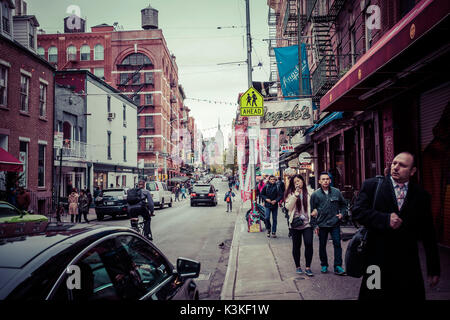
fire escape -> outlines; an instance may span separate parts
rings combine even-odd
[[[319,0],[306,0],[306,20],[311,23],[312,29],[312,39],[315,45],[313,46],[316,64],[316,68],[312,74],[312,87],[313,99],[318,106],[321,97],[336,83],[339,77],[336,54],[333,49],[333,45],[331,37],[332,32],[336,27],[336,18],[343,6],[345,0],[334,0],[327,11],[323,1]]]
[[[276,13],[274,9],[269,7],[268,19],[269,31],[269,45],[270,71],[270,76],[269,81],[276,83],[276,89],[279,90],[278,73],[277,64],[275,55],[274,48],[277,47],[277,28],[276,28],[279,17],[279,14]]]

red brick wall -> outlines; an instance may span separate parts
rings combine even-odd
[[[28,49],[19,48],[7,41],[0,41],[0,58],[11,65],[8,75],[8,103],[7,108],[0,108],[0,128],[9,130],[8,147],[10,153],[19,159],[19,137],[25,137],[30,139],[28,146],[28,184],[27,188],[35,195],[35,203],[32,203],[30,208],[37,212],[37,200],[51,197],[52,193],[53,149],[53,116],[54,94],[54,85],[53,70],[47,65],[31,55],[23,52]],[[29,111],[26,115],[20,112],[20,89],[21,69],[31,73],[29,88]],[[38,189],[38,140],[42,140],[47,142],[45,164],[45,187]],[[47,97],[46,118],[42,119],[39,116],[39,94],[40,82],[39,77],[48,82],[47,91]]]

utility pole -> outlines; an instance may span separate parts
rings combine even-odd
[[[250,176],[251,202],[251,207],[253,212],[256,212],[256,173],[257,153],[255,152],[256,140],[253,135],[259,132],[260,127],[259,126],[260,117],[248,117],[249,122],[251,120],[256,120],[256,125],[252,122],[252,126],[248,125],[248,134],[253,136],[249,136],[249,163],[248,168]],[[247,41],[247,57],[248,79],[248,88],[252,87],[252,62],[251,58],[252,48],[250,28],[250,13],[249,0],[245,0],[246,8],[246,19]]]
[[[301,1],[297,0],[297,5],[298,25],[298,29],[297,27],[298,35],[298,51],[299,71],[299,96],[303,96],[303,85],[302,68],[301,47],[301,37],[302,39],[301,32],[302,28],[301,26],[302,22],[301,15]]]

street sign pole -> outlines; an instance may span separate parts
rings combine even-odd
[[[248,168],[250,175],[251,202],[251,207],[253,212],[256,213],[256,173],[255,171],[256,167],[256,163],[255,140],[249,137],[249,163]],[[246,19],[247,41],[247,56],[248,78],[248,86],[250,89],[253,85],[252,80],[252,62],[251,58],[252,48],[251,42],[250,21],[250,13],[249,0],[245,0],[246,8]],[[248,126],[248,132],[255,130],[259,131],[259,126]]]

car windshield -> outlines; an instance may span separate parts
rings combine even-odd
[[[13,208],[13,207],[8,204],[4,203],[0,203],[0,219],[2,218],[6,218],[20,215],[20,213]]]
[[[210,191],[210,186],[194,186],[193,191],[195,193],[209,193]]]
[[[152,182],[154,183],[147,183],[147,185],[146,189],[150,191],[156,191],[156,183]]]
[[[104,190],[103,195],[104,199],[106,197],[116,198],[123,197],[125,194],[123,190],[113,190],[109,191],[105,191]]]

